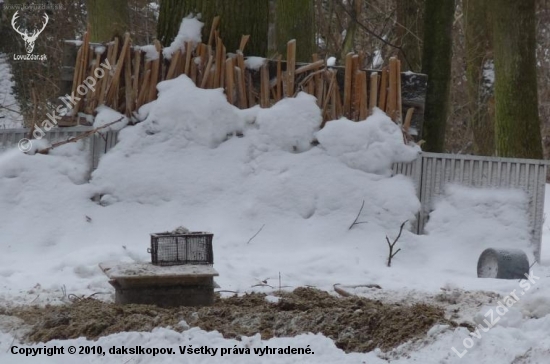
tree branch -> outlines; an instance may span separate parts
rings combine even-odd
[[[353,226],[354,226],[358,224],[368,223],[366,222],[358,222],[359,217],[364,207],[365,201],[364,199],[362,202],[362,204],[358,214],[353,223],[349,226],[348,230],[351,230]]]

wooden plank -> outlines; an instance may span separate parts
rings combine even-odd
[[[190,71],[192,56],[193,51],[193,47],[191,42],[186,42],[185,47],[186,48],[185,53],[186,57],[185,58],[185,66],[184,71],[185,75],[190,76]]]
[[[323,60],[318,60],[316,62],[302,66],[297,69],[296,68],[295,74],[296,76],[308,71],[316,70],[321,68],[325,66],[325,61]]]
[[[214,41],[215,39],[216,41],[215,33],[216,35],[216,30],[219,24],[220,20],[220,16],[217,16],[213,18],[211,29],[208,42],[208,46],[212,46]]]
[[[370,86],[369,111],[369,115],[372,115],[373,111],[373,109],[377,106],[378,92],[378,82],[379,76],[377,72],[372,72],[370,78]]]
[[[286,89],[286,97],[293,97],[295,90],[294,84],[295,86],[295,79],[296,57],[296,40],[294,39],[287,43],[287,67],[286,72],[287,76]]]
[[[379,101],[378,106],[382,111],[386,111],[387,95],[388,71],[387,67],[382,68],[382,73],[380,87],[380,97]]]
[[[119,57],[116,63],[115,70],[113,77],[110,82],[107,92],[107,97],[106,95],[107,100],[114,100],[118,96],[117,94],[119,82],[124,65],[124,60],[125,62],[127,52],[129,48],[131,40],[129,33],[126,33],[124,43]]]
[[[130,116],[134,110],[133,99],[134,101],[134,92],[132,86],[132,80],[131,57],[131,51],[129,47],[126,49],[125,72],[125,92],[126,100],[125,115]]]
[[[155,39],[154,45],[158,53],[158,58],[152,62],[150,79],[149,80],[149,85],[148,102],[155,100],[157,95],[157,91],[156,87],[158,82],[159,70],[162,55],[161,52],[161,45],[159,41]]]
[[[176,68],[181,55],[181,53],[179,50],[173,53],[170,61],[170,65],[167,72],[166,79],[169,80],[173,78],[175,78]]]
[[[246,69],[243,52],[239,50],[237,52],[237,66],[239,70],[235,75],[240,78],[237,79],[237,84],[239,95],[239,103],[241,110],[247,107],[248,103],[246,95],[246,81],[245,79]]]
[[[225,62],[226,69],[225,74],[226,78],[225,87],[226,96],[229,103],[233,105],[235,104],[234,93],[234,84],[235,86],[234,77],[234,63],[232,58],[227,58]]]
[[[133,82],[133,86],[134,102],[137,103],[137,101],[139,90],[139,80],[140,76],[141,60],[141,51],[138,49],[134,51],[134,67]]]
[[[276,82],[276,96],[275,101],[277,102],[281,100],[282,99],[283,85],[282,64],[282,57],[280,54],[277,58]]]
[[[235,67],[235,76],[237,89],[238,99],[238,105],[240,109],[246,109],[247,105],[246,90],[244,82],[243,83],[244,78],[242,70],[240,67]]]
[[[344,92],[344,97],[343,112],[345,116],[351,119],[351,110],[352,94],[353,60],[353,53],[348,53],[346,56],[345,65],[345,69]]]
[[[359,100],[358,120],[364,120],[368,117],[367,84],[367,73],[364,71],[356,71],[356,94]]]
[[[202,81],[200,87],[203,88],[208,88],[209,84],[210,77],[212,66],[214,61],[214,57],[211,55],[209,58],[208,62],[204,71]]]
[[[352,77],[351,100],[351,120],[357,121],[359,118],[360,98],[360,89],[358,89],[357,81],[357,73],[359,69],[359,56],[355,54],[352,57],[352,74],[351,72]]]
[[[397,66],[397,57],[390,57],[390,73],[389,77],[390,81],[389,88],[389,96],[388,103],[386,107],[387,113],[393,121],[396,121],[397,97]]]
[[[268,67],[265,63],[261,68],[261,85],[260,102],[260,106],[263,108],[267,108],[270,106],[269,97],[269,71]]]
[[[397,67],[396,74],[396,82],[397,86],[396,95],[397,99],[396,110],[396,120],[398,124],[401,124],[403,120],[402,119],[402,97],[401,76],[400,78],[401,72],[401,61],[397,59],[396,66]]]
[[[243,35],[241,38],[239,49],[240,52],[243,53],[247,43],[248,43],[250,36],[251,35]]]

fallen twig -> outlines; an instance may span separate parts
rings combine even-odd
[[[348,285],[344,286],[338,283],[333,285],[334,290],[339,294],[344,297],[348,297],[354,295],[355,295],[343,289],[344,288],[342,287],[355,289],[356,288],[369,288],[382,289],[381,285],[375,284],[354,285]]]
[[[248,240],[247,244],[248,244],[261,232],[265,225],[264,223],[261,228]]]
[[[358,222],[359,217],[364,207],[365,201],[363,199],[361,207],[353,223],[349,226],[348,230],[351,230],[353,226],[360,224],[368,223],[366,221],[364,222]]]

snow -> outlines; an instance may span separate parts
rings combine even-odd
[[[404,145],[402,131],[387,115],[375,107],[373,115],[364,122],[357,123],[344,118],[330,122],[316,135],[321,145],[331,155],[337,158],[351,168],[355,168],[370,173],[379,173],[388,172],[391,167],[392,163],[402,161],[409,162],[415,160],[421,149]]]
[[[255,70],[257,71],[258,70],[265,64],[266,60],[265,58],[252,56],[247,58],[245,61],[245,67],[249,69]]]
[[[336,57],[335,57],[332,56],[327,59],[327,66],[331,67],[336,65]]]
[[[184,50],[187,42],[190,42],[194,44],[197,44],[201,42],[201,34],[202,28],[204,24],[195,18],[193,17],[188,17],[183,19],[181,23],[180,28],[177,35],[171,44],[163,49],[163,55],[166,59],[170,59],[175,52],[179,50]]]
[[[270,285],[295,287],[308,285],[331,291],[334,284],[379,284],[383,289],[356,289],[356,294],[394,303],[439,302],[459,319],[472,321],[495,309],[499,299],[522,286],[515,280],[477,279],[475,262],[485,247],[520,247],[528,251],[529,235],[525,194],[514,190],[476,189],[450,185],[435,203],[427,227],[427,235],[420,236],[404,231],[396,246],[402,250],[394,257],[391,268],[386,267],[388,248],[384,237],[395,238],[403,221],[411,225],[420,206],[413,182],[405,176],[389,174],[391,163],[414,160],[419,148],[405,145],[399,128],[378,109],[366,121],[354,122],[344,119],[331,121],[320,131],[320,111],[312,97],[301,93],[295,99],[283,100],[269,109],[240,110],[228,104],[222,90],[198,90],[185,75],[158,84],[159,98],[139,109],[139,124],[119,130],[119,143],[101,158],[98,168],[89,177],[90,157],[81,142],[60,146],[47,155],[26,155],[15,149],[0,153],[0,278],[0,305],[59,303],[65,289],[67,294],[88,295],[98,292],[110,292],[98,297],[110,301],[113,290],[97,264],[110,261],[131,262],[148,261],[149,234],[183,225],[194,231],[213,231],[216,281],[222,289],[240,292],[261,291],[267,293],[267,302],[277,302]],[[219,332],[190,328],[180,333],[164,327],[146,333],[128,332],[105,336],[94,342],[81,339],[36,343],[33,348],[89,345],[164,348],[175,348],[178,355],[67,355],[26,357],[9,353],[11,345],[25,348],[13,323],[0,318],[0,363],[159,363],[200,362],[249,363],[427,363],[546,363],[550,342],[549,227],[545,223],[542,264],[533,266],[533,273],[539,278],[494,327],[474,338],[465,327],[434,326],[423,340],[405,344],[391,352],[344,353],[327,337],[312,334],[266,340],[257,335],[236,340],[223,338]],[[212,348],[310,347],[315,355],[274,355],[180,356],[178,345],[208,346]],[[103,125],[121,116],[116,111],[101,107],[94,125]],[[466,338],[471,338],[473,346],[461,360],[451,349],[463,352]],[[366,201],[358,220],[361,224],[349,227]],[[252,287],[265,280],[263,287]]]
[[[145,60],[148,61],[153,61],[159,58],[160,55],[159,52],[154,45],[147,45],[145,46],[140,46],[136,48],[140,49],[140,50],[145,53]]]
[[[94,120],[93,125],[94,128],[102,127],[108,124],[116,121],[122,119],[122,120],[107,127],[101,130],[102,133],[106,132],[110,130],[115,131],[120,130],[125,127],[128,123],[128,118],[122,114],[108,107],[101,105],[96,110],[97,114]]]

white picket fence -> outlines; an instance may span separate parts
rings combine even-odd
[[[525,191],[528,197],[528,210],[533,250],[536,259],[540,262],[540,255],[544,217],[544,205],[547,170],[550,161],[525,159],[503,158],[431,153],[422,153],[413,163],[398,163],[393,166],[394,173],[410,176],[414,180],[417,194],[421,203],[421,209],[417,216],[417,220],[413,228],[417,234],[422,234],[431,212],[438,197],[445,193],[446,184],[457,184],[480,188],[516,188]]]
[[[118,132],[113,131],[109,131],[102,134],[97,133],[93,136],[88,138],[83,138],[82,141],[90,149],[91,167],[92,171],[96,169],[98,165],[100,157],[116,145]],[[56,128],[46,132],[44,138],[53,143],[63,141],[80,135],[94,128],[81,125],[77,127],[63,128]],[[12,148],[17,148],[19,141],[24,138],[28,137],[29,129],[0,129],[0,151]]]

